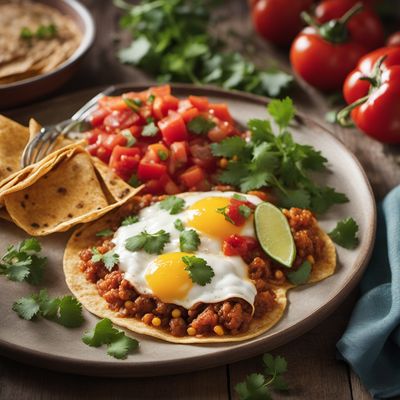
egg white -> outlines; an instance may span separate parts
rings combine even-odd
[[[150,269],[154,269],[154,261],[159,255],[149,254],[143,250],[132,252],[125,249],[125,243],[128,238],[139,234],[145,230],[149,233],[153,233],[164,230],[170,234],[170,242],[165,245],[162,254],[180,252],[179,237],[180,233],[174,226],[174,222],[179,218],[187,229],[194,229],[185,223],[192,218],[196,210],[187,210],[191,205],[202,199],[212,197],[224,197],[231,198],[235,192],[224,192],[214,191],[212,192],[203,192],[184,193],[176,196],[185,199],[185,209],[180,213],[172,216],[168,211],[161,209],[159,203],[154,204],[141,210],[138,215],[139,222],[126,226],[122,226],[117,230],[113,239],[115,250],[119,257],[119,266],[121,271],[125,272],[125,277],[135,288],[139,293],[155,295],[149,287],[146,280],[146,275]],[[214,303],[236,297],[244,300],[253,306],[255,296],[257,292],[253,282],[248,277],[248,266],[240,256],[225,256],[222,251],[222,244],[220,240],[209,236],[202,232],[197,231],[201,242],[194,256],[204,259],[212,268],[215,275],[209,284],[202,286],[194,283],[184,299],[176,299],[172,302],[188,309],[200,302],[207,303]],[[241,235],[255,237],[253,222],[250,218],[242,227]],[[245,195],[246,199],[256,205],[262,202],[257,196]]]

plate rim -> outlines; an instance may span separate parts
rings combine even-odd
[[[372,205],[372,214],[367,224],[366,238],[360,249],[360,254],[355,261],[353,271],[339,289],[329,297],[324,304],[311,314],[296,324],[286,329],[284,333],[278,332],[265,339],[255,338],[248,341],[234,343],[230,348],[218,351],[218,357],[213,354],[205,354],[172,361],[166,360],[157,362],[157,372],[153,371],[154,361],[143,362],[111,360],[105,363],[100,361],[88,360],[80,360],[31,349],[0,339],[0,354],[25,363],[63,372],[72,372],[77,374],[93,376],[126,377],[157,376],[189,372],[227,364],[248,358],[282,345],[307,332],[327,318],[345,299],[357,285],[371,257],[376,232],[377,218],[376,204],[374,194],[366,173],[358,159],[344,144],[340,139],[335,136],[321,123],[296,110],[296,119],[300,122],[306,122],[316,126],[330,136],[334,141],[352,160],[357,166],[367,188]],[[200,86],[178,83],[171,83],[172,90],[189,91],[193,94],[231,98],[247,101],[260,105],[265,105],[272,99],[265,97],[238,91],[230,91],[209,85]],[[74,96],[89,94],[103,89],[110,85],[103,85],[74,92],[15,110],[11,114],[16,115],[26,112],[30,108],[54,102],[63,102]],[[139,84],[121,83],[113,86],[120,90],[134,90],[138,91],[147,89],[152,83]],[[196,363],[201,360],[201,364]]]

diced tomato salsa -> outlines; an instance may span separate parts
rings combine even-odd
[[[124,180],[128,182],[140,182],[145,184],[145,193],[158,194],[173,194],[186,191],[201,190],[209,190],[215,181],[215,173],[217,169],[217,159],[212,155],[210,146],[211,142],[218,142],[229,136],[240,134],[236,127],[226,104],[213,104],[205,97],[196,96],[180,99],[172,95],[169,85],[150,88],[142,92],[131,92],[118,96],[105,96],[99,100],[98,107],[90,116],[91,130],[87,132],[88,148],[89,152],[103,161]],[[192,128],[191,121],[200,122],[201,128]]]

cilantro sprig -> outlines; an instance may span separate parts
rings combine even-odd
[[[353,218],[349,217],[338,222],[335,228],[330,232],[328,234],[334,242],[347,249],[353,249],[358,246],[359,241],[358,236],[358,225]]]
[[[297,270],[293,271],[287,272],[287,276],[290,282],[294,285],[298,285],[303,284],[307,282],[310,276],[312,270],[312,266],[309,261],[304,261]]]
[[[119,256],[114,250],[110,250],[107,252],[103,254],[99,252],[99,251],[96,247],[92,247],[92,256],[91,261],[96,262],[102,262],[106,268],[110,271],[112,270],[115,265],[119,263]]]
[[[189,272],[189,275],[192,281],[193,282],[199,284],[200,286],[204,286],[209,283],[210,283],[215,274],[213,270],[207,263],[204,259],[194,256],[185,256],[181,259],[186,265],[185,270]]]
[[[193,252],[197,250],[200,244],[200,238],[198,234],[195,230],[191,229],[187,230],[185,230],[181,232],[179,237],[180,249],[183,252]]]
[[[5,275],[9,280],[21,282],[25,281],[36,286],[42,281],[43,277],[44,268],[47,262],[47,258],[38,256],[41,250],[41,246],[38,240],[34,238],[29,238],[24,240],[18,245],[10,245],[0,260],[0,275]]]
[[[173,215],[180,213],[184,209],[185,205],[185,203],[184,199],[176,197],[177,196],[168,196],[168,197],[160,202],[160,208],[170,212],[170,214]]]
[[[235,386],[235,390],[240,400],[257,400],[266,399],[264,400],[272,399],[270,390],[271,388],[275,390],[284,391],[288,390],[288,385],[282,376],[287,370],[287,363],[284,357],[278,356],[274,357],[270,354],[264,354],[263,358],[264,374],[258,373],[253,373],[247,376],[244,381],[239,383]]]
[[[143,250],[150,254],[160,254],[170,239],[170,234],[163,230],[158,231],[158,232],[151,234],[146,231],[144,231],[137,235],[128,238],[125,242],[125,248],[130,251],[133,252],[144,249]]]
[[[121,27],[129,31],[134,39],[129,46],[120,50],[119,55],[121,62],[134,65],[157,77],[159,81],[189,82],[219,85],[227,89],[235,89],[275,97],[281,96],[293,82],[293,77],[285,72],[275,69],[260,69],[253,63],[246,59],[238,52],[229,52],[224,50],[224,44],[220,37],[214,37],[210,32],[210,27],[216,23],[212,18],[215,6],[222,3],[216,0],[143,0],[137,4],[131,4],[124,0],[114,0],[115,4],[125,11],[121,21]]]
[[[202,116],[197,116],[188,122],[187,127],[189,130],[191,132],[198,135],[203,135],[207,134],[210,130],[216,126],[216,124],[212,121]]]
[[[118,359],[126,359],[128,353],[138,348],[139,344],[137,340],[125,335],[125,333],[113,327],[110,319],[106,318],[99,321],[96,325],[94,329],[85,333],[82,338],[82,341],[89,346],[94,347],[99,347],[105,343],[107,346],[107,354]]]
[[[122,223],[121,221],[121,226],[126,226],[131,225],[138,222],[139,221],[139,217],[136,215],[131,215],[123,219]]]
[[[102,230],[96,233],[96,236],[99,237],[108,237],[113,235],[114,233],[115,232],[111,229],[106,229]]]
[[[270,121],[254,119],[248,122],[248,127],[251,133],[250,141],[236,135],[226,139],[219,143],[212,143],[211,148],[214,156],[225,157],[228,161],[227,167],[219,173],[219,182],[239,187],[242,192],[268,187],[274,189],[279,200],[280,206],[289,208],[293,206],[312,209],[315,213],[323,213],[336,203],[343,203],[349,201],[345,194],[337,192],[334,188],[318,185],[310,176],[310,172],[319,172],[326,171],[327,159],[318,151],[311,146],[296,143],[288,129],[296,111],[290,98],[282,100],[272,100],[268,106],[268,111],[276,125],[275,129]]]
[[[61,297],[51,298],[49,297],[46,289],[42,289],[38,294],[33,294],[28,297],[22,297],[13,304],[12,309],[17,313],[19,317],[26,320],[30,320],[38,318],[40,316],[58,323],[69,328],[73,328],[81,326],[84,320],[82,314],[82,306],[77,299],[69,295]]]

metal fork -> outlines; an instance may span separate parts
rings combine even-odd
[[[21,164],[22,168],[35,163],[39,161],[52,151],[56,143],[57,138],[61,136],[70,137],[74,139],[81,137],[81,133],[76,131],[76,128],[80,128],[92,111],[96,108],[98,100],[104,96],[112,94],[117,89],[113,86],[110,86],[92,98],[75,113],[72,117],[57,124],[45,126],[41,129],[37,136],[25,147],[21,160]]]

